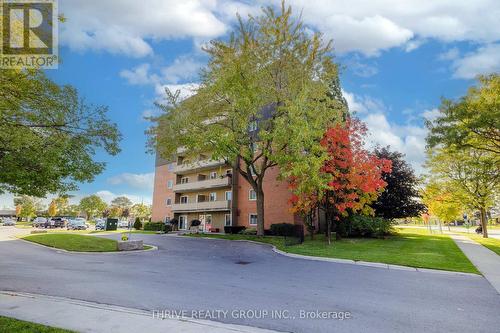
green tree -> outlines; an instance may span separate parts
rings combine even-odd
[[[81,211],[83,211],[86,215],[88,219],[101,215],[103,211],[107,208],[107,205],[99,196],[95,195],[91,195],[81,199],[79,206]]]
[[[264,235],[264,179],[268,170],[279,166],[283,177],[318,169],[327,157],[326,150],[319,143],[328,126],[346,114],[345,106],[332,88],[338,81],[338,66],[333,60],[331,42],[324,42],[320,33],[313,33],[292,16],[291,8],[282,3],[281,11],[277,12],[271,7],[264,8],[262,16],[252,17],[245,21],[239,17],[239,24],[228,41],[212,41],[205,50],[209,56],[209,63],[202,73],[200,86],[195,95],[179,103],[179,92],[173,93],[167,91],[170,104],[159,106],[166,112],[155,120],[155,125],[149,132],[151,150],[169,160],[179,147],[183,147],[188,158],[197,158],[202,154],[210,153],[213,159],[222,159],[232,166],[255,190],[257,198],[257,234]]]
[[[108,215],[109,217],[116,218],[120,217],[122,213],[122,209],[120,207],[116,206],[111,206],[106,210],[108,211]]]
[[[54,217],[58,213],[56,201],[54,200],[52,200],[48,208],[48,214],[50,217]]]
[[[25,218],[29,220],[37,215],[37,212],[43,209],[43,206],[38,198],[32,197],[33,196],[22,195],[22,196],[14,198],[14,205],[21,208],[17,216]]]
[[[466,210],[462,201],[463,197],[458,194],[456,190],[452,192],[452,184],[449,184],[442,181],[438,181],[434,180],[426,185],[425,189],[422,192],[422,198],[423,202],[427,207],[429,213],[444,222],[451,222],[461,218],[464,211]]]
[[[424,210],[424,205],[418,200],[420,196],[418,189],[419,181],[415,174],[413,169],[404,159],[404,154],[395,151],[391,151],[388,147],[381,148],[379,147],[374,150],[374,154],[379,158],[391,161],[391,172],[384,172],[381,177],[387,184],[384,190],[377,199],[371,206],[375,211],[376,215],[387,219],[404,218],[419,216]]]
[[[14,193],[34,195],[41,197],[48,193],[64,192],[77,189],[77,183],[90,181],[105,168],[105,162],[94,161],[96,149],[102,148],[113,156],[119,152],[118,142],[121,136],[115,124],[110,122],[107,117],[107,107],[89,105],[79,96],[75,88],[70,86],[59,86],[48,78],[41,70],[8,70],[2,69],[0,73],[0,192],[7,191]]]
[[[151,207],[148,205],[147,205],[140,203],[136,203],[138,204],[134,204],[131,208],[131,213],[133,217],[139,218],[142,220],[147,219],[151,214]]]
[[[486,212],[494,203],[495,194],[500,190],[500,177],[499,166],[495,154],[486,150],[466,149],[436,148],[429,151],[429,158],[427,162],[427,166],[430,172],[430,181],[448,185],[447,191],[460,198],[462,202],[472,208],[479,210],[483,232],[483,237],[488,238]]]
[[[133,227],[135,228],[133,229],[140,230],[141,230],[142,226],[141,219],[138,217],[136,217]]]
[[[80,206],[75,204],[71,204],[71,205],[66,206],[64,210],[59,213],[62,215],[75,217],[80,215],[80,210],[81,212]]]
[[[68,195],[61,195],[57,197],[52,201],[55,203],[55,204],[57,212],[62,215],[70,215],[66,213],[68,209],[69,205],[69,198],[72,196]]]
[[[115,198],[111,201],[111,206],[115,206],[120,208],[123,209],[129,208],[131,207],[133,203],[132,202],[128,197],[124,196],[120,196]]]
[[[468,93],[457,101],[447,100],[443,100],[440,109],[440,114],[438,118],[432,121],[427,122],[430,132],[428,139],[428,144],[432,147],[443,145],[447,147],[470,148],[491,152],[496,155],[497,162],[500,155],[500,76],[499,73],[483,76],[479,76],[479,86],[469,88]]]
[[[133,203],[132,202],[128,197],[124,196],[120,196],[115,198],[111,201],[110,213],[116,213],[117,211],[115,207],[119,209],[119,215],[115,216],[118,217],[127,218],[130,214],[130,209]]]

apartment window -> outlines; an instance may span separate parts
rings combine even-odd
[[[180,199],[180,203],[183,204],[187,204],[188,202],[188,196],[181,196]]]
[[[256,131],[257,129],[257,121],[252,121],[250,122],[248,127],[250,132]]]
[[[171,206],[172,204],[172,199],[171,198],[167,198],[166,200],[166,204],[167,206]]]
[[[257,225],[257,214],[249,214],[249,225]]]
[[[214,192],[213,192],[209,194],[209,201],[216,201],[217,199],[216,193]]]
[[[210,179],[213,179],[217,178],[217,172],[210,172]]]
[[[189,182],[189,178],[187,177],[182,177],[180,182],[181,184],[185,184]]]
[[[168,171],[173,171],[174,167],[174,163],[169,163],[167,167]]]
[[[226,191],[225,194],[225,200],[228,201],[232,200],[232,191]]]
[[[224,225],[227,226],[231,226],[232,224],[231,218],[231,214],[225,214],[224,221]]]
[[[206,197],[207,196],[203,195],[198,194],[197,197],[197,202],[206,202],[207,200],[206,201]]]
[[[167,183],[167,187],[168,189],[172,189],[173,187],[173,180],[168,180]]]
[[[250,201],[254,201],[258,199],[257,198],[255,190],[251,189],[249,191],[249,199]]]

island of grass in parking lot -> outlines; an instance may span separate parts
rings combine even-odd
[[[461,251],[448,235],[428,234],[426,230],[416,229],[399,229],[397,233],[384,239],[370,238],[346,238],[335,242],[331,245],[327,245],[323,235],[316,235],[314,240],[306,239],[304,243],[299,245],[285,246],[283,237],[269,236],[214,234],[185,234],[192,237],[202,237],[219,238],[233,240],[250,240],[270,244],[285,252],[310,256],[348,259],[358,261],[365,261],[408,266],[420,268],[426,268],[473,273],[480,274],[474,266]]]
[[[41,234],[31,235],[23,237],[24,240],[55,248],[62,249],[69,251],[88,252],[113,252],[118,250],[117,245],[117,241],[105,238],[85,235],[60,233],[52,233],[48,234]]]

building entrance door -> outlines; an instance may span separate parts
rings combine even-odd
[[[199,219],[201,223],[199,229],[200,231],[205,232],[209,232],[211,227],[212,227],[212,216],[210,215],[204,214],[200,214],[199,217]]]

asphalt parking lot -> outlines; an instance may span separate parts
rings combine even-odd
[[[0,240],[0,289],[66,297],[151,311],[186,311],[183,313],[220,312],[212,320],[285,331],[302,332],[362,331],[369,332],[496,332],[499,325],[500,296],[483,277],[393,270],[344,264],[312,261],[286,257],[275,253],[267,246],[242,242],[186,238],[158,235],[134,234],[133,238],[143,239],[145,243],[159,246],[157,251],[121,254],[74,254],[59,252],[16,240]],[[350,313],[350,319],[318,318],[316,314],[325,312]],[[105,237],[119,238],[118,234]]]

